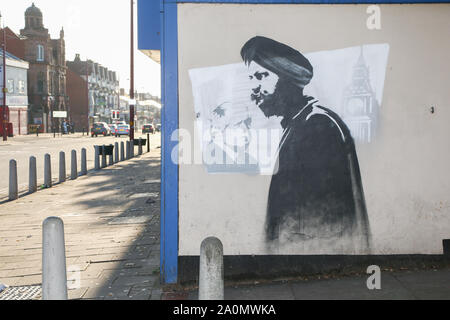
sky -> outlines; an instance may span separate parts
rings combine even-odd
[[[18,34],[25,25],[24,12],[33,3],[42,11],[44,27],[48,29],[52,39],[59,39],[60,29],[64,27],[66,50],[66,60],[73,61],[76,53],[80,54],[82,60],[89,59],[94,61],[109,69],[118,73],[120,78],[120,87],[129,91],[130,65],[130,0],[15,0],[11,1],[3,0],[0,9],[2,17],[2,23]],[[160,66],[144,54],[137,50],[137,0],[135,2],[135,90],[149,93],[156,96],[160,96],[161,86],[160,81],[161,77]]]

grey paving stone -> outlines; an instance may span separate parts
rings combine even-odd
[[[152,292],[152,289],[148,287],[141,287],[139,288],[132,288],[129,293],[128,296],[130,299],[135,300],[149,300],[151,296]]]
[[[291,285],[296,300],[381,300],[414,299],[414,296],[400,283],[388,273],[382,273],[381,278],[381,290],[369,290],[367,287],[367,277],[357,276],[337,279],[321,280],[315,280],[293,283]]]
[[[450,300],[450,269],[445,269],[443,270],[434,270],[394,273],[391,275],[404,285],[403,286],[416,298],[422,300]]]
[[[119,276],[113,281],[112,286],[125,286],[146,285],[153,285],[156,283],[155,282],[159,281],[159,277],[153,276]]]
[[[292,289],[290,288],[289,284],[285,283],[275,283],[277,284],[255,285],[250,286],[250,285],[230,287],[226,286],[224,292],[225,300],[291,300],[295,299]],[[188,296],[188,300],[198,300],[198,289],[190,292]]]

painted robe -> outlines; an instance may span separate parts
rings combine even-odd
[[[350,248],[344,248],[344,251],[353,250],[366,253],[370,246],[370,231],[358,160],[353,139],[348,128],[338,115],[326,108],[317,105],[315,101],[305,106],[292,119],[283,119],[285,130],[279,147],[278,166],[273,176],[270,188],[266,224],[266,234],[268,243],[277,245],[281,248],[283,244],[312,243],[316,240],[324,240],[332,244],[341,238],[350,239]]]

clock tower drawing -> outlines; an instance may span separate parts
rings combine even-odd
[[[379,105],[376,99],[375,93],[372,89],[370,82],[370,71],[364,59],[364,53],[362,45],[361,47],[361,52],[357,62],[353,68],[353,71],[351,83],[344,89],[343,106],[343,119],[351,131],[351,133],[355,141],[362,144],[367,144],[372,142],[376,132],[376,126],[378,118],[378,111]]]

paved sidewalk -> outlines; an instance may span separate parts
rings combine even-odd
[[[160,149],[153,149],[151,152],[88,175],[21,198],[17,201],[0,204],[0,284],[5,284],[11,287],[40,285],[42,280],[41,267],[42,261],[42,223],[48,216],[57,216],[63,219],[65,226],[66,256],[69,279],[75,279],[70,284],[75,286],[78,274],[81,278],[78,288],[69,289],[69,299],[160,299],[159,261],[160,167]]]
[[[246,301],[257,300],[431,300],[450,300],[450,265],[448,268],[427,270],[414,270],[394,271],[386,270],[381,272],[381,290],[368,290],[367,285],[368,275],[358,275],[331,277],[326,275],[306,277],[299,279],[272,281],[259,281],[246,283],[225,283],[225,299]],[[184,290],[164,292],[162,299],[169,300],[198,300],[198,288],[187,288]]]

